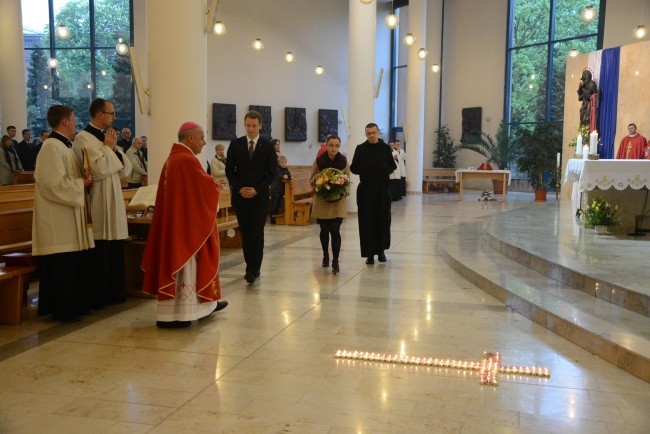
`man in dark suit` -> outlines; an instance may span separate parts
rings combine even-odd
[[[269,187],[275,175],[277,164],[277,156],[272,144],[259,136],[262,125],[261,115],[255,111],[249,111],[244,118],[246,135],[232,141],[228,149],[226,161],[226,175],[232,188],[232,201],[238,221],[242,237],[244,258],[246,263],[245,280],[251,285],[260,275],[260,270],[263,257],[264,237],[264,228],[269,206]]]

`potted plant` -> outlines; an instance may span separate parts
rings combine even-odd
[[[508,127],[503,119],[499,125],[496,135],[494,137],[487,133],[481,131],[478,137],[478,142],[474,143],[461,143],[456,149],[464,149],[474,151],[486,157],[487,166],[491,167],[489,163],[492,163],[500,169],[508,169],[513,157],[513,142],[510,138],[508,131]],[[503,180],[493,180],[493,188],[495,194],[503,194]]]
[[[525,128],[521,128],[514,139],[515,161],[520,171],[527,174],[530,185],[535,191],[535,201],[542,202],[546,201],[546,189],[555,183],[556,154],[561,150],[561,132],[555,124],[548,122],[538,123],[532,131]]]
[[[444,124],[435,130],[436,139],[435,141],[436,147],[434,151],[434,156],[433,167],[442,168],[454,168],[456,161],[456,148],[450,134],[449,128]]]
[[[597,234],[606,234],[609,226],[617,225],[618,221],[616,214],[618,210],[618,205],[612,206],[603,196],[598,196],[593,200],[586,210],[579,212],[583,215],[583,220],[586,225],[593,226]]]

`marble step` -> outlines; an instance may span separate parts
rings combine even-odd
[[[650,383],[650,318],[595,297],[528,268],[506,257],[490,247],[483,233],[483,225],[479,222],[468,222],[449,227],[438,234],[438,253],[460,275],[515,311],[625,371]]]
[[[593,229],[587,229],[575,220],[573,213],[560,212],[553,206],[535,207],[534,212],[529,209],[514,210],[490,219],[485,224],[483,231],[486,243],[498,252],[527,267],[562,283],[596,297],[646,316],[650,314],[650,292],[646,283],[650,281],[650,275],[644,261],[650,251],[650,242],[627,237],[595,235]],[[553,224],[538,224],[541,222],[553,222]]]

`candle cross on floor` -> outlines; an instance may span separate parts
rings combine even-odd
[[[429,357],[410,357],[403,355],[395,355],[343,350],[337,350],[335,357],[338,359],[344,359],[364,361],[371,361],[385,363],[392,363],[409,365],[435,367],[477,371],[477,376],[480,384],[484,384],[498,386],[498,377],[500,373],[542,377],[546,378],[550,377],[550,370],[546,368],[531,366],[512,366],[502,365],[500,353],[494,353],[484,352],[482,360],[479,362],[445,359],[441,359]]]

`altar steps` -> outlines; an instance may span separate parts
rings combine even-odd
[[[486,227],[490,226],[490,220],[484,226],[477,222],[462,223],[441,231],[438,237],[438,251],[442,258],[459,274],[515,311],[625,371],[650,383],[650,318],[646,316],[577,289],[565,283],[567,274],[555,274],[556,266],[540,256],[536,256],[530,252],[522,253],[521,248],[505,242],[493,233],[486,233]],[[513,260],[493,249],[492,245],[499,246],[500,250],[519,249],[520,260],[539,270],[546,268],[553,277],[542,274]],[[480,248],[476,245],[480,239]]]

